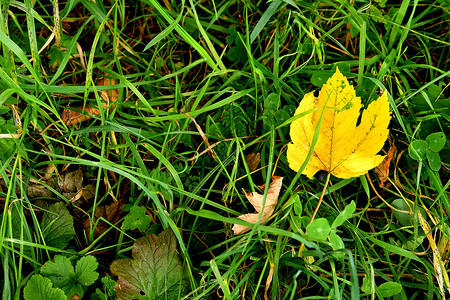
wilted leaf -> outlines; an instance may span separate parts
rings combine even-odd
[[[436,277],[441,294],[444,300],[445,298],[445,294],[448,294],[450,291],[450,280],[447,271],[435,240],[433,236],[432,228],[431,227],[422,215],[420,211],[418,212],[419,222],[424,232],[425,232],[430,246],[432,250],[433,256],[433,266],[435,271]]]
[[[69,125],[77,124],[86,120],[90,119],[93,114],[95,116],[100,115],[100,110],[91,106],[88,104],[83,107],[75,108],[78,110],[83,112],[67,109],[64,109],[61,115],[62,121]],[[110,105],[115,108],[116,104],[114,104],[118,98],[118,89],[112,89],[114,90],[102,91],[100,92],[100,96],[103,100],[102,105],[103,109],[107,109]],[[97,85],[100,86],[104,86],[115,85],[116,83],[114,79],[104,78],[99,78]]]
[[[52,283],[50,279],[46,278],[41,275],[36,274],[31,277],[28,282],[23,291],[25,300],[45,299],[52,300],[66,300],[67,298],[63,291],[61,289],[52,287]]]
[[[321,89],[317,98],[313,92],[306,94],[297,109],[295,115],[305,113],[307,114],[291,123],[291,132],[292,143],[288,145],[287,154],[289,165],[294,171],[298,171],[306,159],[311,147],[316,128],[321,121],[320,132],[311,157],[302,173],[312,178],[317,171],[324,170],[339,178],[348,178],[361,175],[380,164],[384,156],[376,155],[382,148],[389,132],[387,128],[390,120],[389,105],[386,91],[376,100],[369,105],[362,115],[360,124],[356,127],[362,106],[360,97],[356,97],[354,88],[350,85],[345,77],[338,70]],[[311,113],[306,113],[311,110],[315,111]]]
[[[246,155],[245,156],[245,160],[247,164],[250,171],[251,172],[257,169],[258,166],[261,160],[260,155],[260,153],[250,153]]]
[[[83,179],[83,174],[80,168],[78,170],[64,174],[61,174],[58,178],[58,185],[61,191],[68,193],[71,192],[71,193],[75,193],[79,191],[82,187]]]
[[[28,186],[27,191],[27,196],[30,198],[40,198],[38,197],[44,198],[48,198],[52,196],[53,195],[52,191],[45,186],[41,184],[31,184],[31,182]]]
[[[278,201],[279,194],[282,186],[283,177],[273,176],[272,181],[269,186],[268,192],[266,198],[264,210],[262,206],[263,205],[264,195],[255,192],[249,193],[244,192],[246,197],[256,210],[256,213],[250,214],[245,214],[238,217],[238,218],[246,221],[252,223],[256,223],[258,219],[259,215],[262,209],[262,213],[260,223],[263,223],[268,220],[273,213]],[[235,224],[232,229],[235,235],[243,234],[251,229],[251,228],[241,225]]]
[[[93,224],[95,224],[93,237],[96,238],[106,231],[111,226],[106,223],[103,219],[113,224],[116,224],[121,217],[123,211],[122,209],[124,205],[115,201],[114,203],[108,205],[98,206],[95,210],[95,214],[92,220],[88,218],[83,219],[83,226],[86,232],[86,236],[90,236],[91,224],[91,220]],[[99,218],[103,218],[102,219],[98,220]]]
[[[47,245],[55,248],[64,249],[68,245],[69,241],[73,238],[75,233],[73,225],[73,218],[70,214],[64,203],[55,203],[48,208],[44,213],[41,223],[41,227],[43,230],[44,239]]]
[[[392,144],[387,154],[381,163],[375,168],[375,172],[379,178],[380,180],[380,186],[382,187],[387,180],[389,175],[389,171],[390,163],[393,157],[396,150],[396,148],[395,144]]]
[[[73,125],[87,120],[91,118],[91,115],[98,115],[100,114],[100,110],[96,108],[91,107],[88,103],[85,107],[79,107],[75,109],[79,110],[79,111],[67,109],[64,109],[61,115],[61,117],[62,121],[66,123],[66,125]]]
[[[41,269],[41,274],[49,278],[55,287],[61,288],[67,296],[69,300],[72,296],[77,296],[81,299],[88,286],[95,282],[99,275],[96,271],[98,264],[94,256],[83,256],[77,263],[75,271],[72,264],[68,258],[60,255],[56,255],[53,261],[47,261]]]
[[[182,261],[177,250],[177,240],[171,229],[161,232],[158,236],[150,234],[134,242],[132,253],[133,259],[121,259],[113,261],[110,268],[112,273],[119,277],[115,288],[118,299],[178,299],[186,293],[189,287],[189,283],[186,277]]]

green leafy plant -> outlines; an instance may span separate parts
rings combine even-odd
[[[49,206],[49,208],[44,212],[41,223],[41,226],[43,230],[43,234],[47,245],[55,248],[64,249],[68,244],[70,240],[74,237],[75,233],[73,221],[73,218],[70,214],[64,203],[59,202]]]
[[[24,299],[27,300],[41,299],[56,300],[65,300],[68,298],[63,291],[59,288],[54,288],[52,283],[50,279],[46,278],[41,275],[36,274],[29,279],[27,284],[24,289]]]
[[[427,160],[430,168],[434,171],[439,171],[441,167],[441,158],[439,152],[444,148],[446,141],[446,135],[442,132],[436,132],[427,136],[426,140],[415,140],[409,145],[408,150],[409,154],[411,158],[422,163]]]
[[[46,262],[40,271],[41,275],[33,275],[28,282],[24,290],[25,299],[70,299],[75,296],[82,298],[88,287],[96,281],[99,275],[97,271],[98,264],[95,257],[91,256],[85,256],[78,260],[75,268],[66,256],[56,255],[53,261]],[[65,298],[61,298],[61,295],[65,295]]]
[[[129,213],[125,216],[123,224],[123,228],[126,230],[133,230],[138,228],[141,231],[145,231],[149,227],[151,219],[151,217],[146,214],[146,208],[142,206],[132,206]]]
[[[150,234],[134,242],[132,253],[133,259],[120,259],[113,261],[110,268],[112,273],[119,276],[117,284],[114,288],[119,299],[177,299],[181,296],[185,295],[189,287],[189,283],[186,276],[186,271],[179,256],[177,240],[171,229],[161,232],[158,236]]]

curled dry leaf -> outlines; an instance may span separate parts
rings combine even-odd
[[[381,163],[375,168],[375,172],[379,178],[380,180],[380,187],[383,187],[385,182],[387,181],[389,174],[389,170],[390,164],[396,150],[398,149],[396,147],[393,143],[387,154]]]
[[[254,152],[245,155],[245,160],[249,168],[250,172],[251,172],[257,169],[261,160],[260,153],[252,153]]]
[[[100,114],[100,110],[87,104],[87,106],[75,108],[80,111],[64,109],[60,118],[68,125],[78,124],[91,118],[92,115],[96,116]],[[103,91],[100,92],[100,96],[102,99],[102,108],[107,109],[112,102],[112,107],[116,106],[115,102],[117,101],[118,97],[118,89]],[[104,86],[115,85],[116,83],[114,79],[104,78],[100,78],[98,81],[97,86]]]
[[[115,224],[120,220],[123,214],[123,206],[125,205],[115,202],[108,205],[98,206],[95,210],[94,216],[93,216],[92,220],[89,218],[85,218],[82,220],[82,224],[86,232],[86,236],[90,236],[90,229],[94,230],[93,234],[94,238],[96,238],[103,234],[110,226],[107,222]],[[90,224],[96,224],[96,226],[92,228]]]
[[[265,204],[263,210],[263,205],[264,195],[255,192],[249,193],[244,191],[246,197],[256,210],[256,213],[250,214],[245,214],[238,217],[238,218],[254,224],[257,222],[259,215],[262,209],[262,213],[260,223],[263,223],[268,220],[273,213],[277,204],[279,195],[281,189],[283,177],[273,176],[272,181],[269,186],[268,192],[266,198]],[[235,235],[242,234],[252,229],[246,226],[235,224],[232,229]]]

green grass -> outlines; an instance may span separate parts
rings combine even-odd
[[[25,0],[1,2],[0,37],[2,48],[0,59],[0,201],[1,208],[0,245],[2,299],[23,299],[23,290],[32,276],[40,273],[44,264],[60,253],[74,262],[91,254],[97,259],[99,278],[85,290],[84,299],[116,299],[108,290],[118,278],[109,271],[112,260],[131,257],[132,242],[145,235],[171,229],[177,238],[190,286],[188,299],[382,299],[390,288],[402,288],[392,299],[442,299],[441,291],[450,286],[446,281],[440,289],[432,249],[436,248],[443,258],[441,266],[446,273],[450,234],[449,143],[439,153],[442,163],[440,170],[432,170],[427,159],[422,162],[412,159],[408,147],[413,142],[440,131],[449,136],[450,41],[449,36],[450,7],[448,1],[402,1],[400,5],[384,1],[272,1],[138,1],[59,1],[45,2]],[[329,240],[319,241],[305,235],[306,225],[317,205],[324,183],[320,177],[312,180],[289,169],[285,147],[290,141],[289,124],[304,94],[319,89],[337,68],[352,82],[364,105],[377,98],[381,90],[387,89],[393,117],[384,153],[394,144],[397,148],[386,184],[382,188],[373,169],[365,176],[344,180],[333,177],[317,215],[332,222],[353,200],[357,209],[334,231],[346,247],[334,251]],[[232,224],[249,225],[235,217],[254,211],[241,190],[263,192],[258,186],[270,183],[272,175],[284,177],[277,208],[269,221],[242,235],[232,235]],[[66,244],[54,244],[43,219],[53,203],[64,203],[73,221],[75,231]],[[78,169],[82,171],[83,196],[66,193],[55,180]],[[80,111],[88,105],[99,108],[100,113],[81,123],[66,125],[62,110]],[[125,229],[124,223],[133,205],[144,207],[149,224],[139,229]],[[405,224],[392,207],[395,199],[407,199],[412,211]],[[244,157],[250,153],[260,153],[261,160],[257,170],[250,169]],[[100,91],[117,90],[117,100],[104,106]],[[99,85],[99,78],[115,79],[115,85]],[[30,188],[46,188],[47,194],[30,194]],[[417,217],[420,206],[429,228]],[[44,175],[52,164],[51,181]],[[88,184],[93,196],[86,200]]]

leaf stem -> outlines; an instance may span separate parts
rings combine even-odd
[[[309,223],[311,223],[314,219],[320,206],[325,193],[325,192],[330,180],[331,173],[328,173],[325,184],[320,197],[317,205],[311,218]]]

